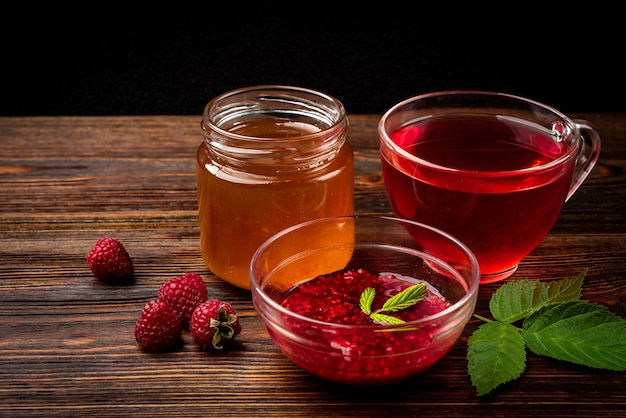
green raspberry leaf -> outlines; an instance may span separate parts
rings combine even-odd
[[[528,349],[538,355],[544,355],[557,359],[594,368],[622,371],[626,371],[626,321],[609,311],[605,306],[581,300],[548,305],[528,317],[523,323],[522,337]]]
[[[495,321],[485,323],[475,330],[468,340],[468,372],[479,396],[485,395],[500,385],[520,377],[526,366],[526,350],[519,329],[508,323]]]
[[[490,311],[496,320],[504,322],[512,323],[525,318],[548,304],[553,303],[579,300],[581,296],[583,281],[588,269],[585,269],[574,277],[546,282],[526,279],[503,284],[493,295],[489,304]]]

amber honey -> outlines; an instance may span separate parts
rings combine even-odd
[[[218,277],[238,287],[249,288],[249,267],[253,254],[262,243],[276,233],[290,226],[312,219],[353,213],[353,151],[346,139],[347,119],[340,103],[328,96],[322,96],[323,106],[315,110],[315,103],[320,100],[315,92],[290,88],[273,87],[239,91],[208,103],[203,116],[204,141],[197,151],[200,243],[203,260],[209,269]],[[301,238],[305,241],[317,239],[311,235]],[[329,107],[337,111],[327,115]]]

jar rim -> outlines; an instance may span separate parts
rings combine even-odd
[[[235,133],[223,127],[225,123],[237,116],[248,114],[298,115],[325,122],[315,125],[320,131],[309,133],[305,133],[289,137],[289,141],[300,140],[307,141],[346,128],[348,123],[346,111],[341,101],[328,94],[304,87],[273,84],[244,87],[220,94],[208,102],[204,109],[201,125],[203,131],[211,130],[231,139],[242,141],[266,142],[275,140],[273,138]],[[295,108],[283,109],[279,106],[267,106],[271,104],[276,105],[289,105]]]

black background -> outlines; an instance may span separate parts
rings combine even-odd
[[[207,1],[127,3],[98,2],[64,5],[25,1],[4,12],[2,31],[4,51],[0,115],[199,115],[210,98],[231,89],[260,84],[290,84],[320,90],[341,100],[349,113],[381,113],[397,102],[418,94],[448,89],[482,89],[522,95],[567,112],[625,111],[624,22],[620,22],[620,11],[589,6],[575,10],[527,4],[502,3],[502,7],[479,10],[475,4],[461,6],[448,3],[427,10],[422,3],[406,2],[351,3],[265,2],[220,4]]]

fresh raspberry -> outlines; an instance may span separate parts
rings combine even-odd
[[[241,331],[241,327],[235,310],[229,303],[217,300],[207,300],[198,306],[194,311],[191,317],[190,324],[190,330],[197,343],[204,349],[218,350],[227,345],[231,344],[234,339]]]
[[[119,241],[113,238],[105,238],[100,239],[90,251],[87,257],[88,264],[93,274],[99,279],[113,281],[123,281],[130,278],[134,273],[133,262],[125,248]]]
[[[158,291],[158,298],[166,302],[177,314],[183,325],[188,324],[194,309],[208,298],[208,293],[206,285],[202,277],[195,273],[187,273],[171,279],[165,282]]]
[[[145,351],[164,351],[172,348],[181,342],[182,338],[182,328],[181,323],[176,313],[166,302],[159,300],[154,300],[147,303],[144,307],[135,325],[135,336],[136,340]]]

